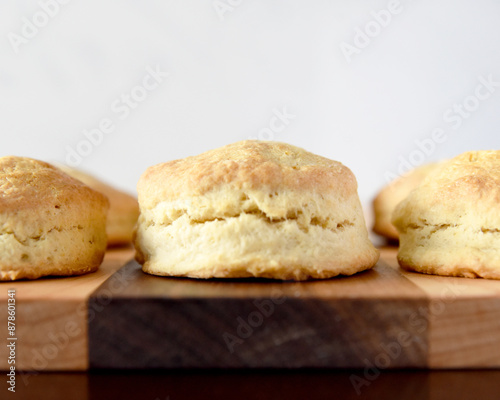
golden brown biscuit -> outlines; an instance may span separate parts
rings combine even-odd
[[[45,162],[21,157],[7,156],[0,159],[0,280],[33,279],[49,275],[79,275],[97,270],[103,258],[106,246],[105,226],[108,201],[104,196]]]
[[[425,164],[414,169],[394,180],[387,185],[378,193],[373,202],[373,208],[375,220],[372,228],[374,232],[389,239],[395,240],[399,240],[399,234],[397,230],[391,222],[392,214],[397,205],[405,198],[409,195],[409,193],[419,185],[429,173],[439,167],[443,163],[433,163]]]
[[[500,279],[500,151],[473,151],[462,154],[446,163],[436,171],[428,175],[420,186],[398,205],[394,214],[393,222],[400,233],[399,263],[403,268],[429,274]]]
[[[143,264],[143,270],[149,274],[209,278],[262,277],[266,278],[303,280],[311,278],[329,278],[340,274],[349,275],[371,268],[378,260],[378,252],[369,241],[357,190],[357,183],[351,171],[340,163],[321,157],[284,143],[256,141],[242,141],[195,156],[149,167],[137,183],[141,214],[139,218],[135,243],[137,251],[136,259]]]
[[[57,165],[66,173],[105,195],[109,199],[110,205],[107,217],[107,223],[106,227],[108,242],[108,246],[116,246],[128,244],[132,242],[133,231],[139,215],[139,206],[136,198],[105,183],[92,176],[81,171],[65,166]]]

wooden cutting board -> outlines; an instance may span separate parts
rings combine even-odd
[[[8,290],[15,289],[16,310],[15,331],[17,337],[15,363],[16,368],[36,371],[51,370],[85,370],[89,367],[88,352],[88,339],[87,306],[90,295],[128,261],[133,257],[133,250],[129,248],[114,250],[108,250],[102,264],[97,272],[85,275],[73,277],[47,278],[31,281],[0,282],[0,337],[7,343],[8,334],[7,321],[7,306]],[[8,359],[10,351],[5,344],[0,349],[0,369],[5,370],[9,368]]]
[[[398,268],[395,248],[383,248],[381,259],[374,269],[354,276],[307,282],[285,282],[262,280],[197,280],[156,277],[144,274],[135,262],[128,262],[133,254],[131,249],[109,251],[99,272],[85,276],[0,284],[0,302],[6,305],[8,289],[16,289],[16,367],[28,370],[83,370],[90,368],[269,368],[333,367],[338,368],[493,368],[500,368],[500,281],[430,276],[407,272]],[[7,309],[0,309],[0,329],[7,338]],[[0,368],[7,369],[8,348],[0,345]]]

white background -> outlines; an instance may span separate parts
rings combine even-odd
[[[396,174],[404,159],[413,164],[455,155],[470,149],[499,149],[500,87],[494,88],[487,99],[469,103],[475,110],[456,124],[445,121],[442,114],[474,93],[481,77],[500,82],[500,2],[491,0],[402,1],[386,27],[378,27],[373,13],[388,8],[388,1],[238,0],[209,1],[121,1],[74,0],[51,11],[54,15],[44,20],[40,2],[2,2],[0,8],[0,115],[1,155],[15,154],[64,163],[68,156],[68,146],[74,150],[85,137],[82,130],[97,128],[102,118],[111,120],[116,127],[82,159],[80,167],[133,193],[140,174],[150,165],[199,153],[235,141],[257,136],[268,138],[273,109],[284,109],[295,116],[282,131],[271,134],[275,140],[288,142],[343,163],[355,171],[363,204],[367,205],[390,173]],[[141,83],[148,66],[168,72],[169,76],[124,118],[110,106]],[[435,129],[443,129],[447,140],[436,144],[422,160],[415,140],[428,139]],[[356,35],[366,28],[372,29],[368,44],[352,55],[350,62],[341,50],[342,43],[353,46]],[[12,37],[20,37],[26,22],[35,18],[42,27],[26,41],[14,46]]]

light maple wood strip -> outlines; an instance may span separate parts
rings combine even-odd
[[[476,297],[478,298],[457,298],[448,303],[439,300],[435,300],[430,303],[429,345],[429,368],[481,368],[500,367],[500,298]]]
[[[416,285],[426,293],[429,299],[428,320],[428,335],[429,343],[428,366],[432,368],[483,368],[500,367],[500,281],[493,280],[435,276],[400,270],[402,275]],[[396,257],[397,253],[397,248],[382,249],[382,259],[395,269],[399,268]]]
[[[47,278],[31,281],[4,282],[0,283],[0,319],[0,337],[5,344],[8,336],[7,321],[7,307],[8,289],[16,289],[16,369],[22,369],[36,371],[61,370],[84,370],[88,368],[87,301],[93,291],[133,256],[133,250],[129,248],[114,249],[107,252],[103,263],[97,272],[77,277],[59,278]],[[0,369],[5,370],[9,369],[8,358],[8,348],[4,344],[0,348]]]

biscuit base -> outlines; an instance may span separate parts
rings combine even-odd
[[[272,222],[258,215],[243,213],[238,216],[197,223],[184,216],[167,225],[141,223],[138,227],[138,232],[136,240],[137,260],[143,264],[143,272],[155,275],[200,278],[238,278],[255,277],[288,280],[324,279],[340,275],[351,275],[370,268],[377,262],[379,255],[365,235],[361,235],[358,226],[346,224],[335,229],[328,229],[315,225],[305,228],[299,225],[296,220],[287,220]]]
[[[435,275],[474,278],[500,279],[500,233],[495,230],[482,228],[467,228],[461,225],[452,226],[442,225],[424,225],[417,228],[409,228],[400,235],[400,246],[398,254],[398,261],[401,267],[406,270]]]
[[[3,250],[0,255],[0,281],[9,281],[23,279],[35,279],[47,276],[65,276],[80,275],[96,271],[104,258],[106,243],[106,238],[103,227],[100,231],[95,232],[89,228],[76,227],[62,230],[52,230],[39,237],[21,239],[13,233],[6,233],[0,234],[0,246]]]

